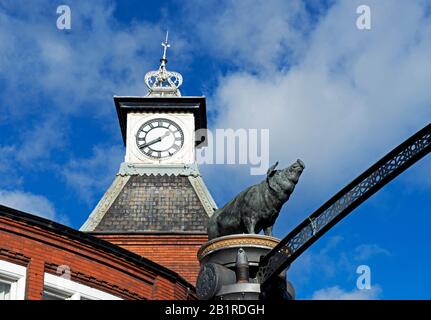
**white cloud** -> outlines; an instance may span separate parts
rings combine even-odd
[[[387,257],[391,255],[389,251],[377,244],[371,244],[365,243],[355,246],[353,250],[349,250],[342,245],[347,241],[343,236],[330,236],[321,240],[323,244],[322,248],[318,250],[312,247],[301,255],[291,266],[288,271],[288,278],[294,283],[297,288],[305,287],[307,284],[312,283],[317,279],[328,281],[332,281],[335,279],[343,279],[353,283],[357,280],[357,269],[358,265],[370,262],[373,258],[380,257]]]
[[[336,276],[339,276],[347,272],[347,274],[355,272],[355,266],[351,263],[347,253],[340,249],[340,246],[345,238],[338,236],[333,236],[326,239],[324,247],[319,250],[308,250],[300,256],[291,267],[288,272],[288,276],[290,280],[294,281],[294,283],[300,286],[309,282],[312,277],[316,275],[320,277],[328,280]],[[314,268],[319,265],[318,269]]]
[[[0,190],[0,203],[3,205],[22,211],[32,214],[40,216],[54,221],[57,217],[56,211],[53,204],[45,197],[43,196],[21,191],[14,191]]]
[[[56,150],[60,150],[65,147],[67,139],[67,126],[65,121],[59,117],[55,116],[50,116],[50,117],[39,122],[39,120],[33,127],[22,129],[20,142],[16,148],[15,153],[13,154],[17,161],[28,166],[35,166],[42,160],[49,159],[52,152]]]
[[[427,86],[431,81],[431,18],[425,15],[425,1],[398,2],[388,1],[369,1],[372,15],[372,30],[362,32],[356,28],[356,6],[362,3],[354,1],[338,1],[321,16],[317,23],[298,29],[309,31],[306,35],[294,37],[301,43],[294,41],[290,43],[279,36],[286,31],[279,28],[268,31],[264,20],[271,26],[272,21],[292,18],[276,0],[267,5],[278,10],[266,10],[256,2],[248,4],[241,15],[228,12],[239,12],[237,2],[229,4],[207,21],[220,18],[227,32],[221,32],[218,25],[204,27],[211,30],[212,37],[202,37],[201,41],[210,43],[209,48],[219,45],[225,56],[241,70],[228,72],[220,78],[219,86],[208,104],[217,115],[213,128],[270,128],[270,151],[271,163],[280,160],[280,166],[285,166],[299,157],[306,163],[306,169],[288,206],[304,209],[304,204],[312,209],[413,133],[428,123],[431,118],[431,92]],[[289,52],[299,47],[301,53],[288,68],[280,67],[280,59],[274,58],[274,51],[259,48],[267,46],[276,51],[278,56],[289,56]],[[222,45],[232,41],[234,48],[243,48],[256,62],[256,66],[250,67],[244,60],[243,53],[233,52]],[[234,181],[256,182],[257,178],[245,177],[244,171],[228,172]],[[219,167],[215,170],[207,170],[209,180],[213,175],[224,176],[228,169]],[[235,194],[241,186],[232,182],[225,191]],[[256,54],[250,47],[253,39],[260,39]],[[298,15],[299,22],[306,24],[310,21],[308,16]],[[279,219],[286,222],[286,217],[282,214]]]
[[[145,95],[147,91],[143,78],[145,72],[158,67],[158,57],[162,54],[160,43],[164,32],[158,23],[135,21],[129,25],[122,25],[114,17],[115,7],[111,1],[100,1],[96,3],[85,1],[75,1],[70,5],[72,17],[72,27],[71,31],[57,30],[56,25],[56,2],[42,0],[19,5],[13,1],[2,1],[0,13],[0,79],[2,83],[0,90],[2,108],[1,121],[14,124],[14,139],[0,143],[0,148],[12,148],[17,151],[3,156],[8,158],[2,160],[0,166],[10,171],[32,168],[36,165],[45,167],[52,166],[54,151],[66,151],[59,156],[62,158],[70,156],[67,152],[71,142],[69,129],[70,121],[75,117],[84,115],[88,118],[97,118],[104,122],[101,128],[107,133],[105,141],[111,141],[118,137],[118,125],[112,100],[112,95]],[[186,62],[189,56],[189,49],[178,32],[172,35],[172,51],[176,56],[176,63]],[[18,163],[23,168],[18,168],[14,163]]]
[[[365,289],[361,290],[357,289],[353,289],[352,291],[346,291],[341,288],[337,286],[321,289],[313,293],[311,299],[314,300],[373,300],[378,299],[381,294],[382,290],[377,284],[370,289]]]
[[[31,87],[35,92],[26,91],[26,95],[37,96],[41,92],[54,101],[56,107],[53,111],[67,114],[74,113],[83,113],[101,115],[111,115],[103,102],[111,102],[112,95],[145,95],[147,91],[143,78],[145,72],[158,67],[158,58],[161,54],[160,40],[164,32],[159,24],[142,21],[134,21],[128,25],[122,25],[114,18],[115,6],[111,1],[100,1],[96,3],[80,0],[71,3],[72,27],[70,31],[56,29],[56,4],[50,1],[29,2],[25,7],[16,5],[11,2],[5,3],[6,10],[0,11],[0,39],[4,39],[13,45],[0,45],[0,75],[4,75],[8,82],[8,88],[2,99],[7,99],[11,93],[16,93],[24,87]],[[187,61],[189,54],[189,50],[179,33],[173,33],[173,44],[171,51],[175,52],[176,62]],[[27,112],[34,112],[34,104],[24,106]],[[16,99],[23,99],[16,94],[12,97],[15,101],[11,108],[16,105]],[[93,101],[92,110],[85,105]]]
[[[271,72],[280,67],[285,66],[288,60],[297,59],[298,55],[303,52],[305,35],[310,29],[310,16],[307,12],[303,1],[267,0],[258,0],[256,1],[235,1],[231,2],[215,1],[192,1],[185,3],[186,11],[191,23],[196,24],[196,30],[198,35],[208,48],[208,53],[214,57],[224,59],[238,67],[261,72]],[[197,23],[202,12],[206,12],[204,23]],[[320,5],[316,2],[316,7]]]
[[[3,173],[7,171],[11,164],[10,165],[10,160],[13,156],[13,155],[16,151],[14,147],[12,146],[2,146],[4,147],[0,147],[0,154],[2,155],[0,158],[0,173]]]
[[[119,146],[98,146],[93,149],[93,153],[90,157],[81,159],[77,158],[70,161],[62,170],[62,174],[69,186],[73,188],[80,198],[84,200],[90,204],[94,204],[96,196],[100,196],[109,186],[112,182],[124,156],[123,148]]]
[[[360,261],[364,261],[368,260],[373,257],[379,255],[389,256],[391,255],[389,251],[376,244],[361,244],[355,248],[355,252],[356,256],[355,255],[355,260]]]

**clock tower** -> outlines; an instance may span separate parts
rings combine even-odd
[[[194,135],[197,130],[201,133],[206,131],[206,99],[201,96],[182,97],[179,89],[183,80],[181,74],[166,69],[167,59],[167,50],[170,46],[167,35],[163,45],[163,53],[158,70],[148,72],[145,76],[145,82],[149,90],[147,96],[115,96],[114,100],[122,136],[126,148],[124,160],[113,182],[81,228],[81,231],[85,231],[139,254],[177,272],[194,286],[199,267],[196,255],[201,244],[207,240],[206,228],[208,219],[217,207],[207,189],[199,171],[196,161],[195,150],[205,145],[205,134]]]

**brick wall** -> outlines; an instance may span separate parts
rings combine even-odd
[[[74,229],[73,232],[62,232],[58,230],[43,228],[34,224],[0,215],[0,259],[27,266],[26,298],[37,300],[42,299],[43,289],[43,272],[55,273],[57,266],[66,265],[70,268],[72,280],[97,289],[107,292],[125,299],[187,299],[194,298],[194,293],[187,290],[188,284],[172,272],[172,276],[167,276],[165,270],[159,272],[155,264],[148,265],[140,264],[117,254],[110,244],[105,245],[100,240],[94,239],[99,245],[92,245],[91,241],[84,241],[75,236],[80,233]],[[87,239],[92,236],[84,235]]]
[[[200,266],[197,257],[197,253],[202,244],[208,240],[207,235],[179,234],[174,235],[160,234],[108,234],[100,235],[94,234],[96,236],[126,249],[142,256],[168,268],[176,272],[193,285],[195,285]]]

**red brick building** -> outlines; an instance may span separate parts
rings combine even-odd
[[[148,73],[145,78],[151,93],[144,97],[114,97],[120,127],[126,149],[125,158],[113,182],[79,231],[60,224],[0,205],[0,299],[196,299],[194,287],[199,267],[196,255],[199,248],[207,239],[206,229],[207,221],[216,206],[203,181],[196,163],[195,150],[205,144],[206,116],[205,97],[181,97],[178,88],[183,80],[179,74],[167,71],[165,67],[167,61],[165,51],[159,70]],[[162,78],[165,83],[158,82]],[[198,129],[200,134],[194,135]]]
[[[0,299],[10,300],[30,299],[34,300],[47,299],[168,299],[195,299],[194,285],[177,273],[142,256],[133,253],[111,243],[46,219],[24,213],[4,206],[0,206]]]

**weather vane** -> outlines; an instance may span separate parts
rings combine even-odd
[[[168,71],[166,68],[167,60],[167,49],[171,46],[168,42],[168,31],[166,31],[166,35],[165,40],[161,45],[163,46],[163,55],[160,61],[160,65],[158,71],[150,71],[144,76],[145,83],[149,89],[148,96],[182,96],[178,88],[180,87],[183,81],[182,75],[180,73],[172,71]]]
[[[165,42],[161,42],[163,43],[161,44],[164,48],[164,50],[162,60],[166,60],[164,61],[167,62],[166,55],[167,51],[167,48],[171,47],[170,46],[170,44],[168,42],[168,31],[166,31],[166,33]]]

